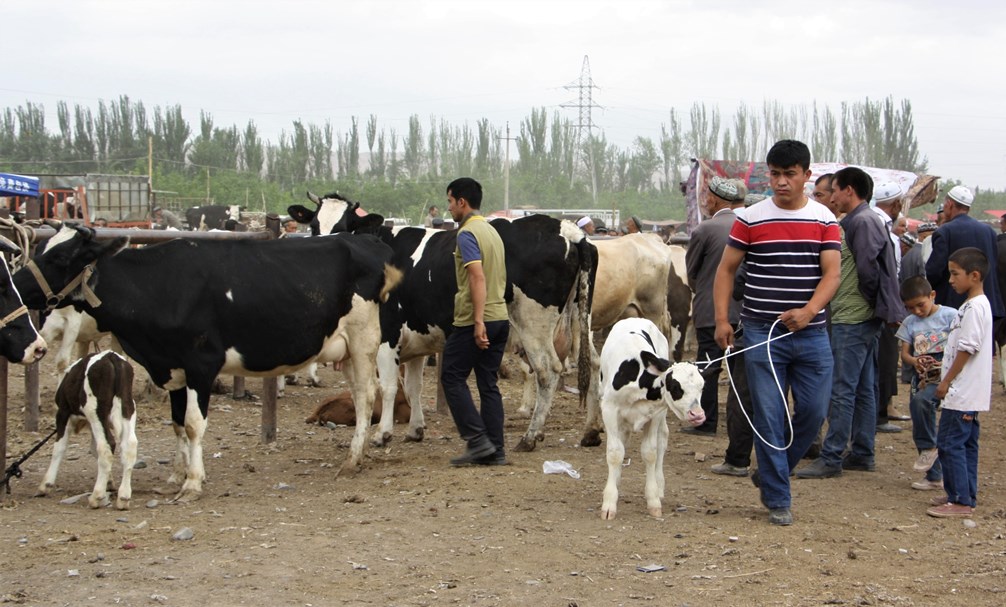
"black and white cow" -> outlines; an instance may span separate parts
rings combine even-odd
[[[288,213],[302,223],[310,224],[313,235],[347,231],[382,233],[394,250],[393,264],[403,272],[403,281],[381,311],[383,342],[377,359],[384,399],[383,416],[372,442],[385,445],[393,433],[393,400],[398,380],[398,364],[406,364],[405,390],[413,413],[406,440],[422,440],[424,428],[423,413],[419,401],[425,357],[442,351],[446,337],[452,329],[454,296],[457,289],[453,255],[457,232],[404,227],[395,234],[383,227],[383,217],[373,214],[360,217],[355,211],[360,206],[332,193],[321,199],[309,193],[309,197],[318,207],[316,211],[297,205],[289,207]],[[573,332],[580,332],[586,344],[590,329],[590,292],[596,267],[596,249],[574,224],[539,214],[510,221],[501,218],[491,222],[505,245],[508,284],[506,298],[513,336],[518,338],[537,382],[535,404],[528,430],[514,449],[529,452],[544,438],[544,425],[563,367],[563,360],[571,348]],[[582,399],[597,398],[590,379],[592,349],[583,350],[578,367]]]
[[[185,214],[187,224],[190,230],[204,231],[225,229],[225,223],[229,220],[236,222],[240,219],[240,205],[205,205],[188,208]]]
[[[127,237],[99,243],[91,229],[65,225],[36,253],[33,263],[42,280],[27,266],[14,275],[29,307],[45,308],[51,294],[72,287],[62,303],[87,312],[118,338],[127,355],[144,367],[156,384],[170,391],[172,414],[178,444],[173,481],[185,480],[176,499],[189,500],[199,496],[205,475],[202,457],[202,444],[212,383],[219,373],[256,377],[285,374],[315,361],[343,361],[351,384],[359,422],[344,469],[360,466],[374,394],[374,363],[380,340],[378,303],[396,283],[400,273],[388,264],[392,250],[372,236],[336,235],[327,238],[224,241],[189,241],[180,239],[140,249],[129,249]],[[275,318],[281,315],[296,315],[300,330],[292,332]]]
[[[33,324],[21,296],[15,287],[6,261],[0,257],[0,263],[3,267],[0,276],[0,355],[12,362],[20,364],[30,364],[39,360],[44,356],[47,350],[46,342],[40,335]],[[21,249],[6,237],[0,236],[0,253],[20,253]]]
[[[632,432],[642,432],[641,454],[646,472],[644,493],[649,513],[656,517],[661,517],[664,492],[663,458],[667,447],[668,433],[666,418],[667,410],[696,427],[706,419],[699,403],[704,381],[697,367],[691,363],[670,363],[668,341],[654,323],[644,318],[631,318],[616,322],[607,338],[600,354],[601,413],[607,438],[606,460],[608,467],[608,476],[603,495],[601,518],[608,520],[616,518],[618,489],[627,442]]]
[[[49,467],[36,493],[38,497],[45,496],[53,487],[71,435],[89,426],[97,462],[96,482],[88,500],[91,509],[109,504],[107,488],[113,464],[113,455],[118,447],[122,464],[122,475],[116,501],[116,509],[128,510],[131,498],[131,473],[137,457],[136,410],[132,395],[133,369],[123,357],[110,350],[84,356],[72,364],[58,386],[55,398],[57,407],[56,424],[56,440]]]

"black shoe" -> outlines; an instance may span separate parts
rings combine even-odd
[[[478,464],[479,460],[490,457],[496,453],[497,449],[485,435],[482,435],[469,441],[465,453],[450,460],[451,466],[465,466]]]
[[[866,462],[845,457],[842,462],[842,470],[859,471],[868,471],[870,472],[875,471],[875,462]]]
[[[498,449],[497,452],[489,456],[478,459],[474,464],[485,466],[504,466],[509,465],[509,461],[506,458],[505,454]]]
[[[710,431],[708,430],[703,430],[699,428],[686,426],[680,428],[680,432],[687,434],[698,436],[708,437],[712,437],[716,436],[715,430]]]
[[[802,479],[820,479],[841,476],[843,470],[841,466],[834,466],[826,464],[820,457],[809,465],[796,471],[795,476]]]
[[[760,483],[760,475],[759,470],[754,470],[750,477],[752,483],[756,488],[760,488],[761,484]]]
[[[778,508],[774,509],[770,509],[768,518],[771,525],[787,526],[792,525],[793,521],[791,510],[788,508]]]

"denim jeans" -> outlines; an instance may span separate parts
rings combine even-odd
[[[497,448],[498,454],[502,456],[505,452],[504,433],[504,411],[501,394],[497,385],[497,378],[509,333],[509,320],[485,322],[489,346],[485,351],[478,348],[474,340],[474,326],[455,327],[447,338],[442,356],[441,381],[447,402],[461,437],[470,443],[473,439],[485,434]],[[481,407],[476,408],[466,380],[474,369]]]
[[[791,505],[790,472],[798,463],[814,440],[827,414],[833,370],[833,360],[826,327],[808,327],[791,335],[746,351],[744,355],[749,389],[753,403],[755,428],[764,440],[755,438],[755,449],[759,470],[762,503],[769,509],[787,508]],[[786,412],[788,404],[781,396],[772,372],[773,366],[780,385],[791,387],[793,402],[793,441],[785,451],[766,446],[765,440],[781,448],[790,441]],[[744,347],[764,343],[769,337],[770,323],[755,323],[744,322]],[[787,332],[781,323],[775,327],[774,336]]]
[[[875,391],[876,366],[874,361],[882,322],[876,319],[863,323],[841,324],[833,323],[831,327],[831,349],[834,360],[833,381],[830,393],[830,406],[828,414],[828,428],[820,455],[823,462],[829,466],[841,466],[844,452],[849,445],[849,459],[860,464],[873,464],[877,413]]]
[[[973,507],[977,505],[978,446],[980,427],[978,413],[943,409],[941,413],[937,438],[939,458],[943,473],[943,481],[949,502]]]
[[[918,378],[913,376],[911,384],[910,414],[912,421],[912,430],[914,443],[919,452],[937,447],[937,419],[936,412],[940,403],[935,394],[938,383],[929,383],[922,389],[918,390]],[[943,476],[939,460],[938,459],[926,474],[926,479],[932,481],[940,481]]]

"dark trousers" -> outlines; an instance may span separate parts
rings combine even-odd
[[[704,382],[700,403],[705,415],[705,422],[696,428],[699,430],[709,432],[716,432],[718,424],[718,383],[722,368],[722,361],[716,361],[711,364],[700,367]],[[715,327],[696,328],[697,346],[696,362],[701,363],[707,360],[718,359],[724,355],[724,351],[720,349],[715,340]]]
[[[474,338],[474,326],[455,327],[446,340],[442,358],[441,381],[447,402],[461,437],[469,442],[483,435],[487,436],[497,448],[499,455],[504,454],[504,412],[501,394],[497,385],[497,378],[509,332],[509,320],[486,322],[486,331],[490,346],[484,350],[477,348]],[[476,409],[467,381],[468,377],[474,369],[481,404],[480,409]]]
[[[735,387],[740,397],[739,402],[733,387],[729,388],[726,405],[726,426],[729,440],[724,459],[727,464],[738,467],[748,467],[751,462],[751,457],[754,436],[749,418],[754,419],[753,403],[749,391],[743,353],[727,359],[728,367]],[[742,335],[735,335],[736,343],[742,343]]]
[[[877,425],[888,423],[889,418],[888,408],[893,396],[898,394],[898,375],[899,343],[895,335],[896,329],[884,322],[879,335],[879,342],[877,350],[877,374],[876,378],[877,420]]]

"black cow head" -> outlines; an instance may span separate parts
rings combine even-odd
[[[29,365],[43,357],[46,351],[45,341],[41,338],[27,313],[19,293],[13,283],[7,264],[1,260],[3,267],[0,271],[0,353],[11,362]],[[16,254],[21,253],[21,249],[5,237],[0,236],[0,252]]]
[[[92,267],[99,259],[117,253],[128,245],[129,239],[123,236],[102,243],[95,239],[95,230],[75,223],[63,225],[57,222],[45,222],[58,231],[54,236],[38,247],[32,261],[52,292],[57,295],[85,272],[85,268]],[[44,309],[54,304],[59,307],[69,305],[72,300],[79,300],[86,287],[78,287],[57,302],[53,302],[36,276],[29,268],[25,267],[14,274],[13,281],[29,309]]]
[[[328,194],[321,198],[308,191],[307,196],[318,208],[313,211],[301,205],[293,205],[288,208],[288,214],[300,223],[307,224],[311,227],[312,235],[331,234],[343,232],[362,233],[376,233],[383,226],[384,218],[378,214],[357,215],[357,210],[360,205],[350,201],[336,192]]]

